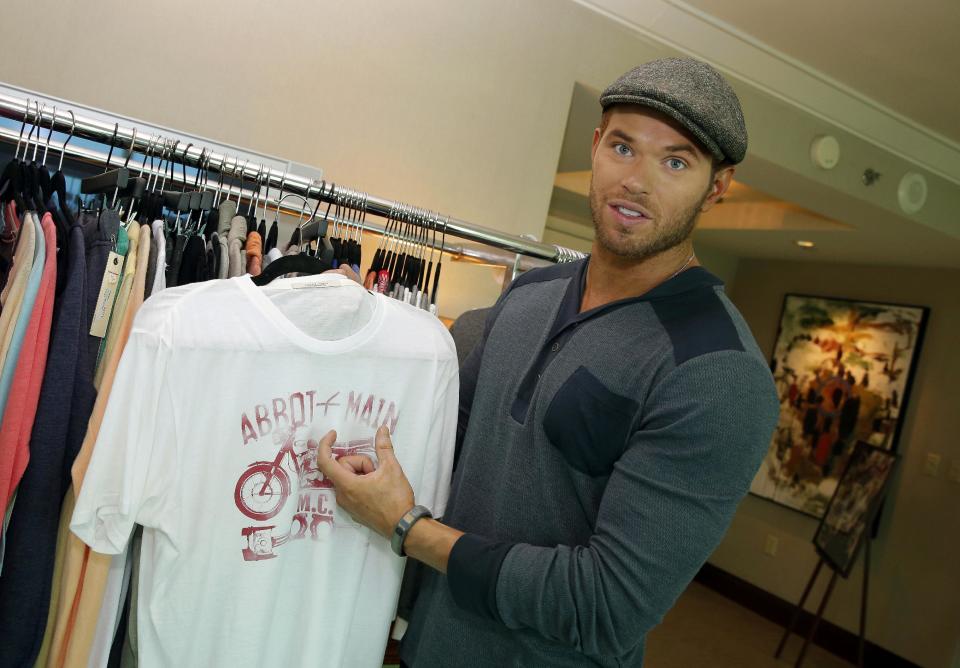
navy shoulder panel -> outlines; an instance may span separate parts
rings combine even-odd
[[[732,318],[712,286],[705,287],[672,296],[668,299],[651,300],[651,305],[671,340],[674,352],[675,364],[678,366],[691,359],[708,353],[728,350],[743,351],[744,348]]]
[[[572,262],[559,263],[544,267],[539,267],[528,271],[517,277],[510,285],[511,290],[524,285],[541,282],[549,281],[562,278],[570,278],[579,276],[580,272],[587,260],[584,259]]]
[[[525,285],[565,278],[575,278],[579,277],[587,260],[583,259],[576,262],[560,263],[549,266],[532,269],[517,277],[501,295],[488,314],[483,336],[485,340],[497,319],[507,298],[514,289]]]

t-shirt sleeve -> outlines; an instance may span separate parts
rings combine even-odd
[[[70,527],[74,533],[94,550],[108,554],[117,554],[123,551],[135,523],[163,529],[166,518],[172,515],[163,508],[168,504],[176,458],[172,397],[167,384],[166,373],[170,351],[169,345],[153,333],[135,327],[123,351],[86,474],[78,496]]]
[[[427,438],[426,457],[420,482],[414,489],[416,502],[429,508],[435,517],[440,517],[444,513],[450,489],[456,437],[459,395],[459,376],[454,359],[445,368],[434,403],[433,417]]]

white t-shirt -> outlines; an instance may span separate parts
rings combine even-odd
[[[404,561],[392,553],[388,541],[358,524],[336,505],[332,487],[316,469],[316,442],[332,427],[338,432],[335,454],[360,452],[374,456],[373,437],[379,425],[390,425],[396,454],[414,489],[417,502],[442,514],[449,490],[458,406],[457,358],[451,336],[433,315],[363,289],[338,274],[277,280],[261,290],[246,276],[163,290],[146,301],[134,320],[70,528],[96,551],[113,554],[123,551],[135,522],[144,525],[137,611],[140,658],[143,666],[380,666],[397,600]]]

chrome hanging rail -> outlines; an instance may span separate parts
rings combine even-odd
[[[252,160],[242,163],[224,154],[210,151],[199,144],[182,143],[173,150],[172,160],[196,167],[210,168],[251,182],[258,178],[261,184],[280,188],[310,198],[363,210],[370,214],[386,218],[393,212],[416,209],[425,213],[417,217],[419,224],[446,229],[446,234],[536,258],[557,262],[583,257],[579,251],[526,239],[398,202],[366,194],[360,191],[327,182],[324,187],[314,180],[271,168],[262,168]],[[74,136],[141,153],[156,146],[148,132],[138,132],[132,127],[124,127],[72,113],[62,103],[38,99],[42,106],[38,115],[33,100],[0,94],[0,115],[16,121],[23,121],[65,133],[72,131]]]

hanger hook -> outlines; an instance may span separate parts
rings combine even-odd
[[[124,168],[127,168],[129,163],[130,158],[133,154],[135,146],[137,135],[137,129],[134,125],[132,128],[132,135],[130,145],[127,156],[124,162]]]
[[[194,144],[189,142],[186,148],[183,153],[181,162],[182,172],[182,176],[183,192],[185,192],[188,184],[186,173],[186,165],[188,153],[190,149]]]
[[[67,145],[72,138],[76,127],[76,122],[74,112],[71,110],[67,110],[71,117],[71,129],[69,134],[67,138],[64,142],[61,148],[61,155],[60,160],[58,164],[58,171],[61,171],[64,157]]]
[[[175,157],[176,149],[182,141],[178,139],[172,140],[172,148],[169,143],[167,144],[168,148],[166,152],[166,160],[168,165],[171,181],[174,178],[173,163]],[[165,187],[167,176],[166,169],[163,173],[163,178],[161,182],[161,192]]]
[[[23,136],[23,132],[27,123],[27,119],[30,111],[31,99],[27,98],[21,127],[15,151],[14,159],[16,160],[19,156],[19,152]]]
[[[261,180],[264,168],[264,163],[260,163],[255,181],[257,186],[253,196],[250,202],[253,206],[253,216],[256,220],[257,212],[257,208],[261,198],[260,192],[262,187],[262,183]],[[250,212],[250,206],[248,203],[248,215]]]
[[[39,101],[35,101],[37,112],[36,118],[34,123],[34,127],[31,131],[31,137],[34,129],[36,130],[37,136],[37,140],[34,146],[31,162],[36,163],[37,154],[40,143],[40,134],[43,109],[47,106],[44,101],[42,109]]]
[[[56,121],[57,110],[56,106],[53,106],[53,114],[50,127],[46,141],[43,157],[42,163],[45,168],[46,163],[52,135]]]

